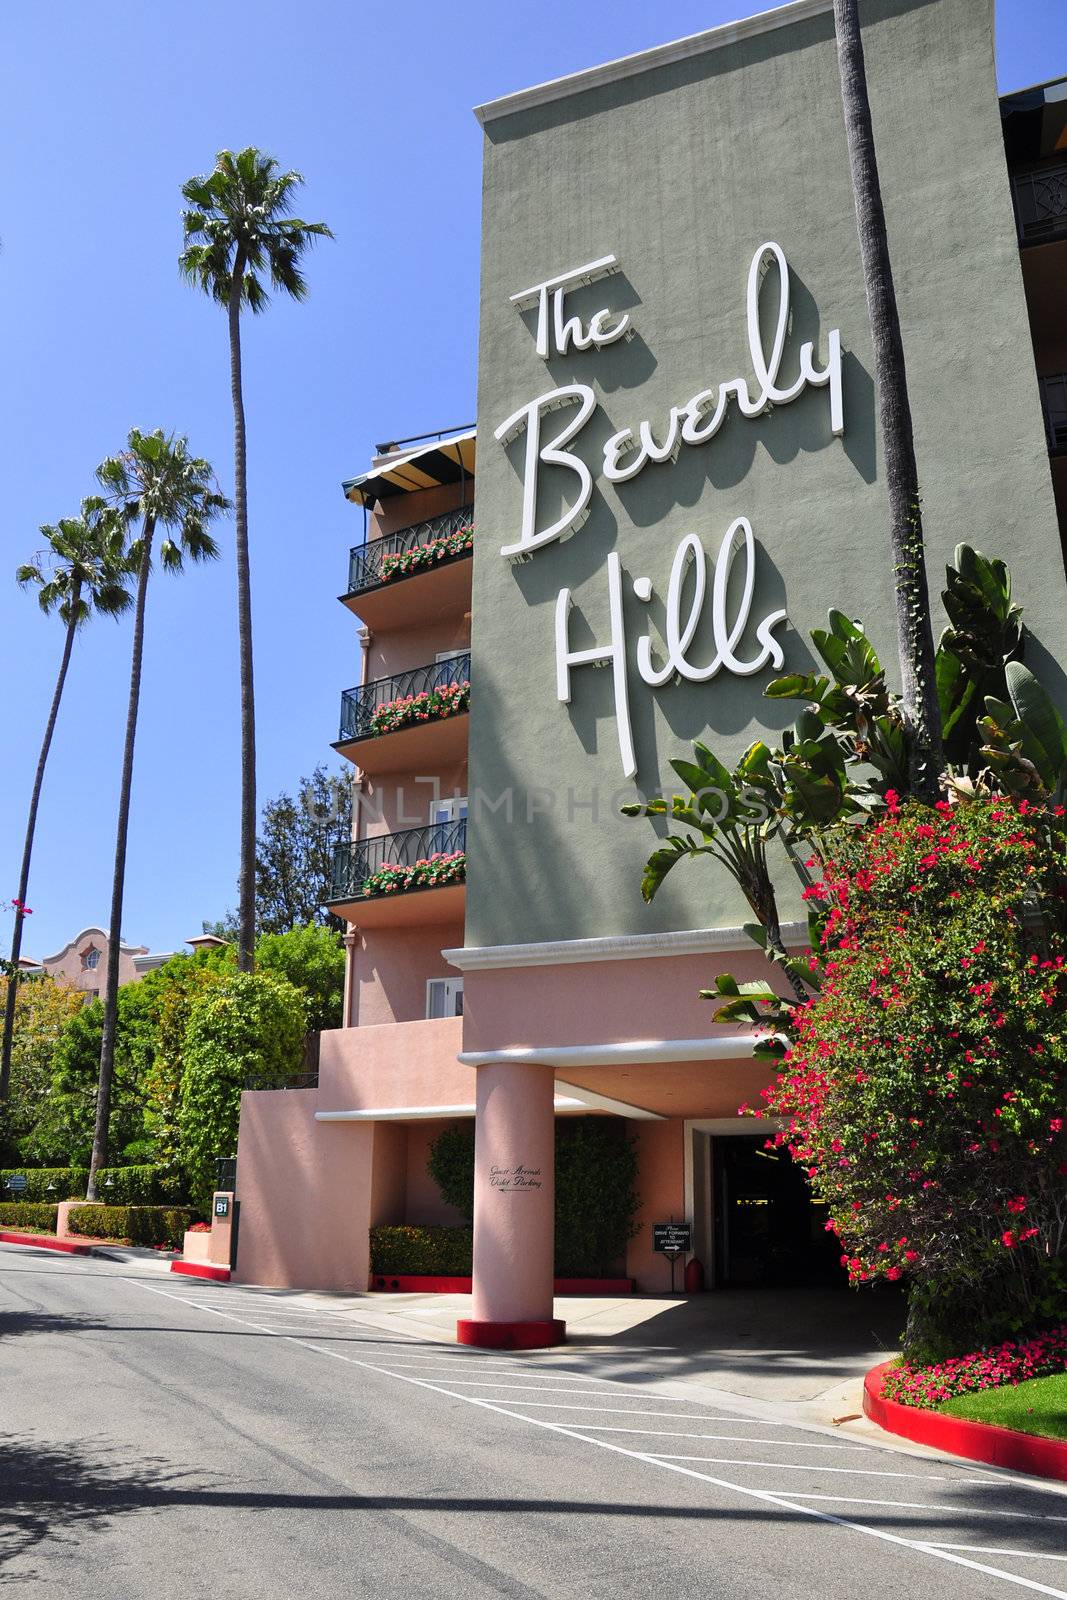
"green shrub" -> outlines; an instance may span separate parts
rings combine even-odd
[[[40,1168],[26,1168],[0,1169],[0,1200],[12,1199],[13,1203],[40,1201],[46,1204],[84,1195],[88,1179],[88,1169],[80,1167]],[[26,1176],[27,1186],[15,1201],[6,1186],[7,1179],[16,1173]]]
[[[133,1245],[166,1245],[180,1247],[185,1231],[196,1218],[196,1213],[190,1210],[157,1206],[128,1206],[87,1205],[72,1208],[67,1217],[71,1232],[84,1237],[129,1241]]]
[[[166,1175],[163,1169],[153,1164],[144,1164],[102,1169],[98,1173],[98,1191],[106,1204],[121,1206],[146,1206],[164,1204],[175,1197],[166,1191]]]
[[[464,1227],[434,1227],[384,1226],[370,1229],[371,1267],[373,1273],[385,1275],[416,1274],[469,1276],[472,1271],[472,1231]]]
[[[604,1277],[624,1261],[627,1242],[635,1232],[633,1219],[640,1203],[636,1191],[637,1150],[619,1120],[597,1117],[584,1117],[557,1122],[555,1146],[555,1269],[558,1277]],[[431,1145],[427,1168],[445,1201],[466,1217],[473,1216],[474,1160],[474,1128],[470,1122],[445,1129]],[[423,1269],[391,1267],[392,1271]]]
[[[41,1233],[55,1233],[57,1225],[57,1204],[4,1202],[0,1206],[0,1228]]]

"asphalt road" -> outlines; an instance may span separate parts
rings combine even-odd
[[[746,1411],[599,1375],[596,1353],[496,1357],[418,1340],[343,1313],[259,1291],[171,1278],[151,1269],[0,1246],[0,1581],[12,1594],[78,1600],[199,1600],[439,1596],[619,1600],[699,1596],[802,1600],[982,1600],[1035,1593],[1067,1598],[1067,1492],[1029,1487],[1007,1475],[854,1441],[832,1431],[769,1422]]]

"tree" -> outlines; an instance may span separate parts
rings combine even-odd
[[[181,190],[190,208],[183,212],[184,248],[180,257],[180,272],[227,310],[234,431],[236,532],[241,700],[241,797],[238,966],[245,972],[253,969],[255,933],[256,756],[247,502],[246,439],[241,360],[240,315],[245,305],[255,314],[265,310],[270,298],[263,278],[299,302],[308,292],[299,262],[316,237],[333,237],[325,223],[309,223],[284,213],[303,178],[297,171],[281,172],[275,160],[251,146],[238,153],[219,151],[213,172],[190,179]]]
[[[345,966],[345,953],[339,935],[331,929],[310,924],[284,933],[262,935],[256,945],[257,970],[274,973],[286,979],[303,994],[306,1003],[308,1029],[312,1032],[341,1027]]]
[[[217,546],[208,531],[208,524],[229,505],[214,486],[214,474],[206,460],[189,456],[186,439],[156,430],[148,435],[132,428],[125,451],[102,462],[97,474],[105,492],[128,525],[140,519],[139,537],[130,545],[129,560],[137,574],[130,684],[121,777],[110,919],[111,939],[116,946],[121,932],[132,771],[139,704],[146,603],[156,528],[166,530],[158,552],[163,570],[179,574],[186,556],[197,562],[217,556]],[[95,1126],[87,1198],[96,1200],[96,1173],[107,1161],[110,1104],[118,1007],[118,960],[112,958],[107,967]]]
[[[47,1112],[52,1086],[54,1053],[67,1023],[82,1010],[85,995],[66,980],[54,980],[45,974],[36,974],[15,986],[9,978],[1,981],[17,993],[9,1097],[2,1110],[3,1120],[0,1130],[0,1164],[16,1164],[37,1159],[36,1130]]]
[[[32,788],[20,872],[10,955],[10,978],[5,999],[2,1046],[0,1050],[0,1103],[8,1097],[19,963],[37,815],[45,771],[77,631],[95,612],[118,617],[132,603],[126,586],[128,574],[123,524],[100,496],[83,499],[79,516],[40,527],[49,549],[17,569],[16,578],[21,587],[36,586],[39,604],[46,615],[56,611],[65,626],[64,645]]]
[[[236,971],[197,996],[191,1008],[184,1039],[184,1065],[180,1104],[180,1147],[182,1163],[193,1202],[205,1208],[210,1203],[216,1159],[236,1152],[242,1090],[250,1077],[258,1084],[279,1084],[300,1069],[307,1016],[302,995],[282,977],[269,973],[248,974]]]
[[[890,542],[896,582],[896,627],[908,748],[911,793],[930,804],[937,800],[942,763],[942,731],[937,689],[918,477],[905,360],[876,155],[859,16],[859,0],[833,0],[844,115],[868,307],[874,347],[875,369],[890,515]]]

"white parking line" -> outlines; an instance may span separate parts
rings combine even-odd
[[[522,1406],[526,1409],[544,1409],[581,1411],[594,1414],[620,1414],[633,1417],[644,1416],[682,1420],[692,1423],[721,1419],[683,1414],[648,1412],[631,1409],[550,1402],[530,1402],[523,1399],[505,1403]],[[745,1443],[754,1447],[759,1446],[778,1447],[778,1440],[708,1433],[674,1435],[680,1437],[713,1438]],[[790,1445],[799,1448],[826,1450],[847,1450],[855,1447],[842,1444],[791,1440]],[[580,1424],[594,1431],[616,1431],[590,1422]],[[618,1431],[655,1432],[659,1430],[634,1429]],[[726,1420],[743,1422],[748,1419],[730,1418]],[[459,1395],[456,1398],[478,1398]]]
[[[977,1547],[961,1544],[952,1544],[939,1541],[930,1541],[931,1548],[947,1550],[966,1551],[975,1554],[1010,1556],[1020,1559],[1044,1560],[1062,1562],[1067,1562],[1067,1555],[1044,1552],[1026,1551],[995,1547]]]
[[[898,1502],[890,1500],[867,1499],[859,1497],[800,1492],[793,1495],[794,1499],[824,1501],[926,1511],[949,1512],[959,1515],[963,1514],[959,1506],[924,1502]],[[1017,1520],[1034,1521],[1033,1513],[980,1508],[964,1513],[970,1515]],[[1067,1517],[1050,1516],[1042,1512],[1041,1521],[1067,1522]]]
[[[674,1460],[761,1468],[769,1472],[784,1471],[843,1474],[849,1476],[873,1476],[881,1478],[904,1479],[932,1482],[954,1482],[951,1478],[941,1475],[900,1472],[886,1470],[837,1467],[808,1462],[798,1463],[775,1462],[764,1459],[750,1460],[665,1453],[658,1451],[648,1452],[664,1462]],[[791,1441],[781,1447],[791,1448]]]
[[[336,1350],[325,1349],[290,1335],[276,1335],[308,1351],[393,1378],[401,1382],[460,1401],[626,1457],[770,1505],[871,1537],[880,1541],[994,1577],[1013,1585],[1061,1600],[1067,1600],[1067,1591],[973,1560],[962,1554],[799,1503],[800,1496],[786,1497],[707,1474],[680,1463],[664,1461],[646,1453],[635,1451],[609,1441],[593,1438],[563,1424],[523,1416],[502,1404],[469,1395],[458,1394],[410,1374],[396,1373]],[[210,1306],[200,1306],[201,1311],[256,1329],[256,1325]],[[138,1279],[144,1290],[174,1299],[181,1298]],[[269,1329],[260,1327],[256,1331],[271,1333]]]

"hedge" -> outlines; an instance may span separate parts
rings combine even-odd
[[[55,1233],[57,1226],[57,1212],[58,1208],[56,1204],[16,1202],[0,1202],[0,1227],[11,1230],[41,1233]]]
[[[27,1188],[20,1192],[19,1200],[23,1202],[36,1202],[51,1203],[84,1195],[88,1179],[88,1169],[77,1167],[45,1168],[24,1168],[0,1169],[0,1195],[6,1200],[12,1192],[6,1189],[7,1179],[17,1174],[27,1178]]]
[[[464,1227],[446,1227],[381,1226],[370,1229],[371,1271],[378,1274],[416,1274],[469,1276],[472,1272],[472,1229]]]
[[[128,1241],[133,1245],[166,1245],[177,1247],[181,1245],[184,1233],[197,1215],[196,1211],[165,1207],[86,1205],[72,1208],[67,1216],[71,1233],[85,1237]]]
[[[98,1188],[109,1203],[126,1206],[164,1204],[174,1199],[175,1177],[163,1167],[151,1164],[141,1164],[122,1167],[101,1168],[98,1174]],[[8,1178],[17,1172],[27,1178],[27,1188],[19,1194],[21,1200],[49,1202],[83,1197],[88,1183],[88,1169],[80,1167],[50,1168],[28,1168],[0,1169],[0,1199],[10,1194],[4,1187]]]

